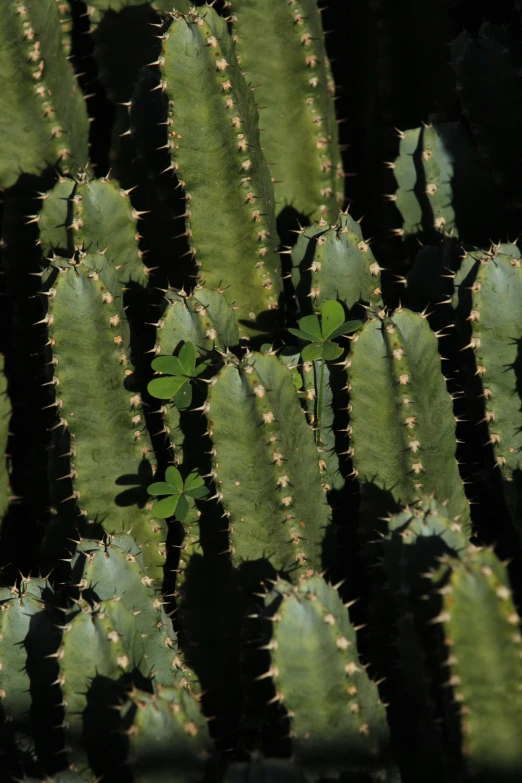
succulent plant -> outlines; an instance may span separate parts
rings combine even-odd
[[[514,13],[503,27],[453,3],[350,4],[347,30],[339,2],[327,11],[314,0],[151,0],[5,0],[1,8],[0,185],[2,192],[0,295],[0,782],[184,783],[518,783],[522,776],[521,692],[522,388],[521,256],[517,242],[520,196],[521,36]],[[348,112],[347,135],[354,153],[339,144],[338,98]],[[347,93],[337,94],[333,71],[345,67]],[[327,47],[322,13],[334,29]],[[444,53],[451,38],[453,78]],[[356,164],[359,184],[344,171]]]

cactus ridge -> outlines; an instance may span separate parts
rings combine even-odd
[[[262,107],[263,145],[268,162],[273,164],[278,215],[288,208],[307,221],[322,218],[333,221],[344,200],[343,175],[334,105],[335,85],[325,48],[320,9],[314,0],[300,0],[296,3],[282,3],[272,0],[262,6],[252,0],[234,0],[231,4],[231,19],[238,64],[250,84],[255,85],[256,102]]]
[[[213,446],[213,476],[218,497],[224,508],[229,524],[231,555],[234,563],[268,558],[277,570],[315,571],[321,567],[321,544],[329,519],[329,510],[321,483],[320,462],[313,435],[304,418],[290,371],[275,356],[268,354],[251,354],[240,364],[231,362],[219,372],[209,390],[206,414]]]
[[[48,312],[46,316],[51,348],[49,383],[55,385],[57,418],[52,456],[54,502],[63,515],[70,515],[73,507],[76,511],[71,524],[79,526],[101,524],[110,533],[130,533],[146,554],[147,566],[151,568],[150,576],[160,579],[165,556],[165,526],[147,510],[145,484],[153,475],[151,446],[141,411],[141,393],[126,390],[126,379],[133,378],[129,355],[129,331],[122,305],[120,287],[110,266],[93,259],[99,271],[85,263],[78,265],[63,264],[52,271],[47,287]],[[92,354],[87,358],[82,347],[89,343],[93,344]],[[98,432],[107,434],[101,443]]]
[[[257,109],[252,95],[235,61],[232,41],[225,22],[211,7],[202,15],[195,11],[187,18],[174,13],[162,45],[160,86],[168,97],[167,146],[172,158],[171,168],[176,171],[184,187],[187,206],[185,232],[199,267],[199,279],[209,287],[223,290],[230,303],[238,309],[238,319],[242,336],[248,337],[264,327],[255,328],[259,317],[279,308],[279,296],[282,290],[279,259],[275,251],[277,238],[273,207],[273,187],[269,171],[260,148]],[[211,220],[217,193],[220,208],[218,236]]]
[[[469,509],[455,456],[455,423],[451,401],[440,368],[437,340],[424,317],[403,308],[390,317],[386,316],[370,319],[353,341],[349,373],[351,408],[350,432],[352,436],[353,463],[361,488],[364,508],[369,518],[379,518],[390,501],[399,505],[413,502],[430,491],[447,502],[450,515],[461,515],[463,521],[469,519]],[[367,428],[370,420],[372,424],[368,435]]]
[[[65,256],[106,255],[117,274],[118,280],[126,284],[133,282],[146,286],[148,271],[142,260],[143,254],[139,247],[140,236],[138,226],[140,215],[130,204],[129,192],[122,189],[115,180],[107,178],[91,179],[86,171],[81,171],[74,180],[64,177],[60,178],[51,191],[42,195],[43,205],[39,218],[40,240],[43,252],[47,255],[54,253]]]
[[[522,91],[521,0],[500,4],[379,0],[323,6],[316,0],[4,0],[0,4],[0,731],[0,783],[518,783],[522,778],[521,490],[522,302],[520,241]],[[348,144],[338,144],[343,122]]]
[[[0,157],[0,187],[14,186],[21,172],[40,175],[47,167],[59,165],[65,172],[85,165],[87,160],[88,118],[83,96],[62,46],[62,31],[59,4],[54,0],[29,0],[25,3],[9,0],[2,5],[1,22],[2,36],[1,53],[1,66],[5,81],[9,88],[2,91],[0,130],[2,141],[2,153]]]
[[[340,771],[348,768],[382,770],[386,772],[385,758],[389,741],[385,712],[375,684],[369,678],[358,657],[356,632],[349,620],[347,611],[334,587],[327,584],[321,576],[312,576],[295,587],[279,579],[265,598],[262,619],[270,631],[262,649],[270,650],[270,667],[264,676],[272,679],[275,693],[273,700],[284,707],[289,717],[292,746],[296,759],[310,775],[312,780],[326,775],[337,780]]]
[[[301,313],[307,313],[314,309],[319,309],[325,301],[335,299],[339,301],[350,311],[360,302],[377,304],[380,300],[380,266],[374,257],[369,244],[364,241],[360,226],[349,214],[341,212],[335,224],[329,225],[324,219],[301,231],[296,244],[292,251],[292,276]]]

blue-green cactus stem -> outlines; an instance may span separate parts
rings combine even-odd
[[[383,603],[382,618],[387,613],[386,623],[393,617],[393,637],[397,639],[398,667],[392,674],[396,679],[402,694],[403,725],[417,766],[429,768],[429,781],[435,781],[449,774],[450,764],[448,750],[439,727],[435,722],[433,670],[441,665],[438,651],[440,640],[430,622],[435,607],[426,597],[426,574],[439,565],[440,557],[458,557],[467,551],[471,532],[470,525],[448,517],[446,507],[440,504],[432,497],[424,497],[417,503],[387,517],[382,539],[382,566],[386,575],[385,591],[378,600]],[[377,641],[383,629],[376,625],[373,630]],[[392,600],[396,616],[386,604],[389,595]],[[388,650],[385,657],[390,658]]]
[[[459,291],[461,299],[471,296],[469,309],[459,311],[460,320],[466,319],[469,341],[465,347],[473,351],[475,372],[480,382],[483,405],[483,422],[487,428],[486,443],[493,451],[495,468],[501,473],[504,494],[517,534],[522,537],[521,513],[522,509],[522,426],[519,367],[522,338],[522,318],[520,304],[522,293],[522,257],[516,244],[499,244],[486,251],[469,252],[468,265],[474,265],[475,275],[469,291]]]
[[[41,246],[46,257],[54,252],[67,257],[87,253],[104,255],[116,271],[118,280],[123,284],[134,282],[146,285],[149,271],[143,261],[144,255],[139,246],[139,221],[141,213],[134,209],[130,201],[130,191],[123,190],[116,181],[109,178],[91,179],[86,171],[82,171],[76,178],[61,177],[51,191],[41,195],[43,202],[41,213],[38,218]]]
[[[275,355],[251,353],[240,364],[230,361],[218,374],[211,385],[205,409],[213,445],[213,477],[218,498],[222,504],[228,520],[232,561],[236,566],[246,561],[268,559],[276,570],[313,572],[321,568],[321,545],[329,519],[329,511],[322,485],[320,457],[314,442],[314,436],[304,417],[291,372]]]
[[[281,3],[277,0],[260,3],[256,0],[233,0],[229,4],[238,62],[249,84],[254,85],[257,104],[262,108],[262,143],[267,161],[274,164],[276,213],[283,221],[284,211],[291,211],[294,215],[294,225],[286,218],[285,223],[293,228],[297,227],[296,218],[316,220],[322,217],[333,222],[344,199],[343,173],[338,138],[338,126],[335,113],[335,86],[326,50],[320,10],[316,0],[301,0],[291,3]]]
[[[447,684],[452,688],[455,701],[459,708],[464,754],[467,758],[470,774],[481,780],[502,779],[503,774],[514,780],[522,774],[522,751],[519,739],[522,716],[522,642],[520,634],[520,620],[513,597],[506,569],[492,551],[471,547],[460,559],[451,559],[433,574],[434,586],[441,597],[442,607],[439,615],[431,621],[442,625],[448,650],[447,666]],[[447,573],[446,579],[440,579],[441,570]]]
[[[164,602],[153,589],[153,581],[146,571],[142,552],[130,536],[114,536],[106,544],[85,538],[79,543],[71,563],[73,585],[79,586],[81,593],[92,601],[105,601],[117,596],[124,606],[134,614],[137,632],[142,635],[144,656],[141,668],[160,685],[169,686],[185,677],[178,654],[176,637],[170,617],[165,613]]]
[[[147,485],[151,482],[153,473],[151,447],[144,420],[140,393],[133,385],[133,371],[129,356],[129,331],[114,270],[98,256],[88,257],[80,265],[56,265],[47,284],[48,311],[46,316],[52,353],[49,363],[49,384],[55,386],[57,419],[53,429],[55,437],[52,453],[53,493],[56,508],[73,526],[66,535],[74,538],[74,527],[90,529],[97,535],[100,524],[107,533],[129,533],[141,548],[150,578],[161,580],[165,554],[166,525],[155,519],[147,506]]]
[[[0,591],[0,708],[3,722],[10,726],[16,741],[27,748],[31,755],[38,755],[40,763],[47,769],[56,769],[56,755],[60,750],[63,739],[58,726],[63,718],[60,707],[60,694],[56,684],[57,670],[56,664],[51,657],[60,641],[59,615],[47,604],[53,592],[46,579],[23,579],[18,587],[2,587]]]
[[[209,356],[213,349],[226,354],[228,347],[237,346],[239,342],[239,334],[234,312],[223,293],[198,285],[191,296],[185,296],[170,290],[165,292],[166,308],[155,325],[157,329],[154,354],[164,356],[173,355],[181,344],[187,342],[193,343],[201,357]],[[182,461],[182,452],[185,436],[180,426],[180,412],[172,402],[166,403],[158,411],[161,417],[157,419],[157,432],[163,432],[173,451],[176,463]]]
[[[462,523],[469,519],[469,509],[455,455],[456,449],[455,421],[451,400],[442,374],[436,336],[432,332],[425,317],[402,308],[391,317],[380,314],[371,318],[353,339],[350,359],[349,380],[351,387],[351,420],[349,429],[355,474],[358,478],[361,488],[364,525],[373,530],[383,513],[395,511],[402,504],[411,503],[428,493],[433,492],[446,503],[450,516],[461,515]]]
[[[265,608],[260,616],[269,628],[269,638],[260,648],[270,652],[270,666],[265,676],[273,680],[275,695],[272,701],[280,704],[288,713],[292,748],[297,762],[313,781],[326,777],[338,780],[343,771],[365,770],[374,774],[373,780],[389,780],[388,755],[389,736],[385,709],[380,699],[376,684],[371,681],[358,656],[356,632],[336,589],[326,583],[322,577],[315,576],[301,582],[297,588],[279,579],[265,598]]]
[[[300,309],[303,315],[321,307],[326,300],[338,300],[350,311],[360,302],[377,304],[381,301],[380,278],[381,268],[375,259],[368,243],[364,241],[360,226],[348,213],[340,212],[332,225],[325,220],[320,220],[311,227],[301,230],[296,244],[292,251],[292,277]]]
[[[2,143],[0,158],[0,187],[11,187],[22,173],[39,175],[48,167],[59,165],[63,171],[75,170],[87,163],[88,149],[88,118],[84,99],[63,47],[60,6],[55,0],[6,0],[0,12],[0,66],[5,86],[0,100],[0,136]]]
[[[171,169],[177,171],[187,199],[185,232],[199,268],[199,279],[209,287],[224,291],[228,301],[236,307],[241,334],[246,337],[268,331],[276,318],[282,288],[279,257],[274,250],[277,242],[272,180],[260,146],[257,110],[253,96],[236,62],[232,39],[227,30],[227,23],[211,8],[205,8],[204,12],[191,11],[188,18],[174,12],[169,30],[164,34],[162,53],[158,61],[161,67],[160,86],[168,98],[167,145],[172,157]]]
[[[206,762],[211,748],[208,730],[197,701],[188,691],[181,688],[167,688],[159,686],[153,693],[135,689],[131,693],[129,699],[122,709],[123,729],[129,737],[129,763],[136,783],[168,783],[174,779],[180,783],[199,783],[203,776]]]

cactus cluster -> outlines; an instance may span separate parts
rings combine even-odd
[[[463,2],[335,3],[328,10],[309,0],[2,0],[0,61],[4,79],[0,103],[0,455],[0,783],[419,783],[518,783],[522,778],[522,468],[522,258],[517,239],[521,225],[522,34],[516,1],[504,23],[485,0],[479,12]],[[343,146],[340,142],[341,105],[347,113]]]

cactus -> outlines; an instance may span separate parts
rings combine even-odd
[[[520,252],[517,246],[512,244],[494,245],[489,252],[469,253],[466,266],[471,267],[468,291],[462,285],[459,289],[459,325],[466,340],[465,347],[473,353],[470,381],[478,381],[480,386],[479,394],[483,402],[479,409],[486,426],[486,445],[492,447],[494,467],[500,472],[506,501],[517,535],[521,535],[520,457],[521,439],[518,365],[520,361],[521,327],[519,305],[521,291]]]
[[[294,587],[279,579],[267,594],[259,618],[265,629],[265,637],[259,649],[270,651],[269,669],[257,677],[258,681],[270,677],[274,694],[269,703],[278,704],[290,725],[289,733],[295,758],[312,780],[327,778],[337,779],[342,769],[372,769],[376,779],[388,779],[386,767],[387,748],[389,741],[385,712],[376,687],[360,664],[357,653],[356,633],[336,590],[319,576],[315,576]]]
[[[263,146],[266,158],[274,167],[277,216],[289,227],[296,228],[295,217],[309,221],[324,218],[332,222],[344,200],[342,166],[338,144],[338,135],[334,105],[335,85],[325,48],[320,9],[314,0],[301,0],[297,3],[282,4],[273,1],[261,6],[254,0],[233,0],[229,3],[238,62],[249,84],[255,85],[256,100],[263,109]],[[284,219],[285,209],[294,215],[293,225],[290,215]]]
[[[509,774],[521,774],[522,762],[518,733],[522,703],[520,693],[521,663],[520,636],[518,632],[519,620],[505,567],[491,551],[472,548],[460,558],[448,560],[441,569],[447,573],[445,581],[435,569],[432,578],[442,596],[441,613],[433,620],[441,623],[444,630],[448,654],[447,664],[449,675],[448,683],[453,689],[455,700],[460,706],[463,748],[471,772],[476,775]],[[474,670],[465,665],[466,657],[471,654],[478,667]]]
[[[441,371],[436,339],[424,317],[404,309],[389,317],[376,313],[354,338],[349,375],[351,406],[350,429],[354,469],[361,486],[363,518],[369,521],[381,517],[386,511],[397,510],[401,505],[412,503],[431,491],[447,503],[450,516],[461,515],[463,521],[469,520],[469,507],[459,475],[456,457],[455,422],[451,402]]]
[[[449,235],[462,238],[465,242],[480,243],[487,242],[490,236],[497,238],[501,236],[505,221],[502,207],[497,203],[503,199],[490,168],[483,160],[466,127],[460,122],[429,123],[427,125],[398,132],[399,148],[397,157],[384,163],[393,176],[390,191],[383,196],[388,203],[387,218],[392,236],[406,238],[419,236],[435,245],[438,236]]]
[[[431,8],[377,0],[350,9],[351,26],[343,26],[340,3],[323,10],[317,0],[90,0],[6,0],[0,10],[3,73],[0,127],[0,447],[0,780],[6,781],[141,783],[340,782],[518,783],[522,769],[520,746],[521,438],[519,213],[520,46],[516,15],[443,2]],[[338,146],[341,111],[346,117],[347,149]],[[451,39],[454,79],[444,52]]]
[[[1,107],[1,125],[2,151],[0,159],[0,186],[4,188],[14,185],[21,173],[40,174],[48,167],[59,165],[66,171],[74,170],[87,162],[88,120],[83,96],[62,47],[59,3],[54,0],[23,3],[10,0],[2,8],[2,72],[11,89],[3,91]]]
[[[137,282],[142,285],[146,284],[148,271],[141,259],[143,255],[138,243],[139,238],[138,223],[141,214],[133,209],[129,201],[129,193],[118,186],[116,182],[108,178],[90,179],[86,171],[82,171],[73,179],[62,177],[50,192],[42,194],[43,206],[38,218],[42,248],[47,257],[51,252],[66,257],[87,252],[93,254],[107,255],[121,283]]]
[[[143,416],[139,391],[132,389],[133,371],[130,364],[128,326],[121,302],[121,291],[113,270],[103,256],[87,254],[80,264],[54,262],[45,292],[49,304],[45,319],[49,329],[49,383],[56,387],[56,398],[53,404],[57,411],[52,452],[52,487],[56,506],[70,538],[75,530],[98,529],[101,525],[109,533],[128,533],[143,548],[151,578],[160,579],[165,556],[165,526],[154,520],[146,505],[146,484],[153,474],[150,458],[151,447]],[[92,354],[89,358],[82,348],[91,338],[93,328],[95,337]],[[98,432],[105,432],[106,437],[100,442]]]
[[[359,302],[372,303],[380,302],[380,266],[375,259],[368,243],[364,241],[359,224],[346,213],[340,213],[335,224],[330,225],[323,219],[311,227],[300,231],[297,243],[292,251],[292,277],[300,309],[303,314],[307,314],[310,310],[321,306],[325,301],[335,299],[339,301],[351,312]]]
[[[328,508],[321,484],[321,466],[313,435],[303,416],[291,373],[273,354],[250,354],[239,364],[232,360],[219,372],[210,388],[205,410],[213,444],[213,462],[212,475],[216,488],[217,499],[221,502],[228,522],[230,537],[230,553],[235,564],[266,559],[278,570],[303,572],[320,570],[322,561],[321,545],[328,522]]]
[[[230,303],[238,309],[238,320],[242,335],[247,337],[271,328],[273,311],[278,309],[281,286],[279,260],[275,252],[276,229],[273,211],[273,187],[268,168],[260,147],[257,110],[253,98],[235,60],[232,40],[222,19],[209,7],[203,16],[196,12],[187,19],[175,13],[163,40],[160,85],[169,100],[167,145],[172,157],[171,167],[182,179],[187,203],[186,234],[198,266],[198,277],[210,288],[222,289]],[[214,229],[210,219],[217,194],[216,186],[220,192],[218,199],[221,209],[216,217],[218,224]],[[207,164],[200,168],[202,155]],[[217,242],[215,228],[220,234]],[[209,71],[215,75],[209,80]]]

